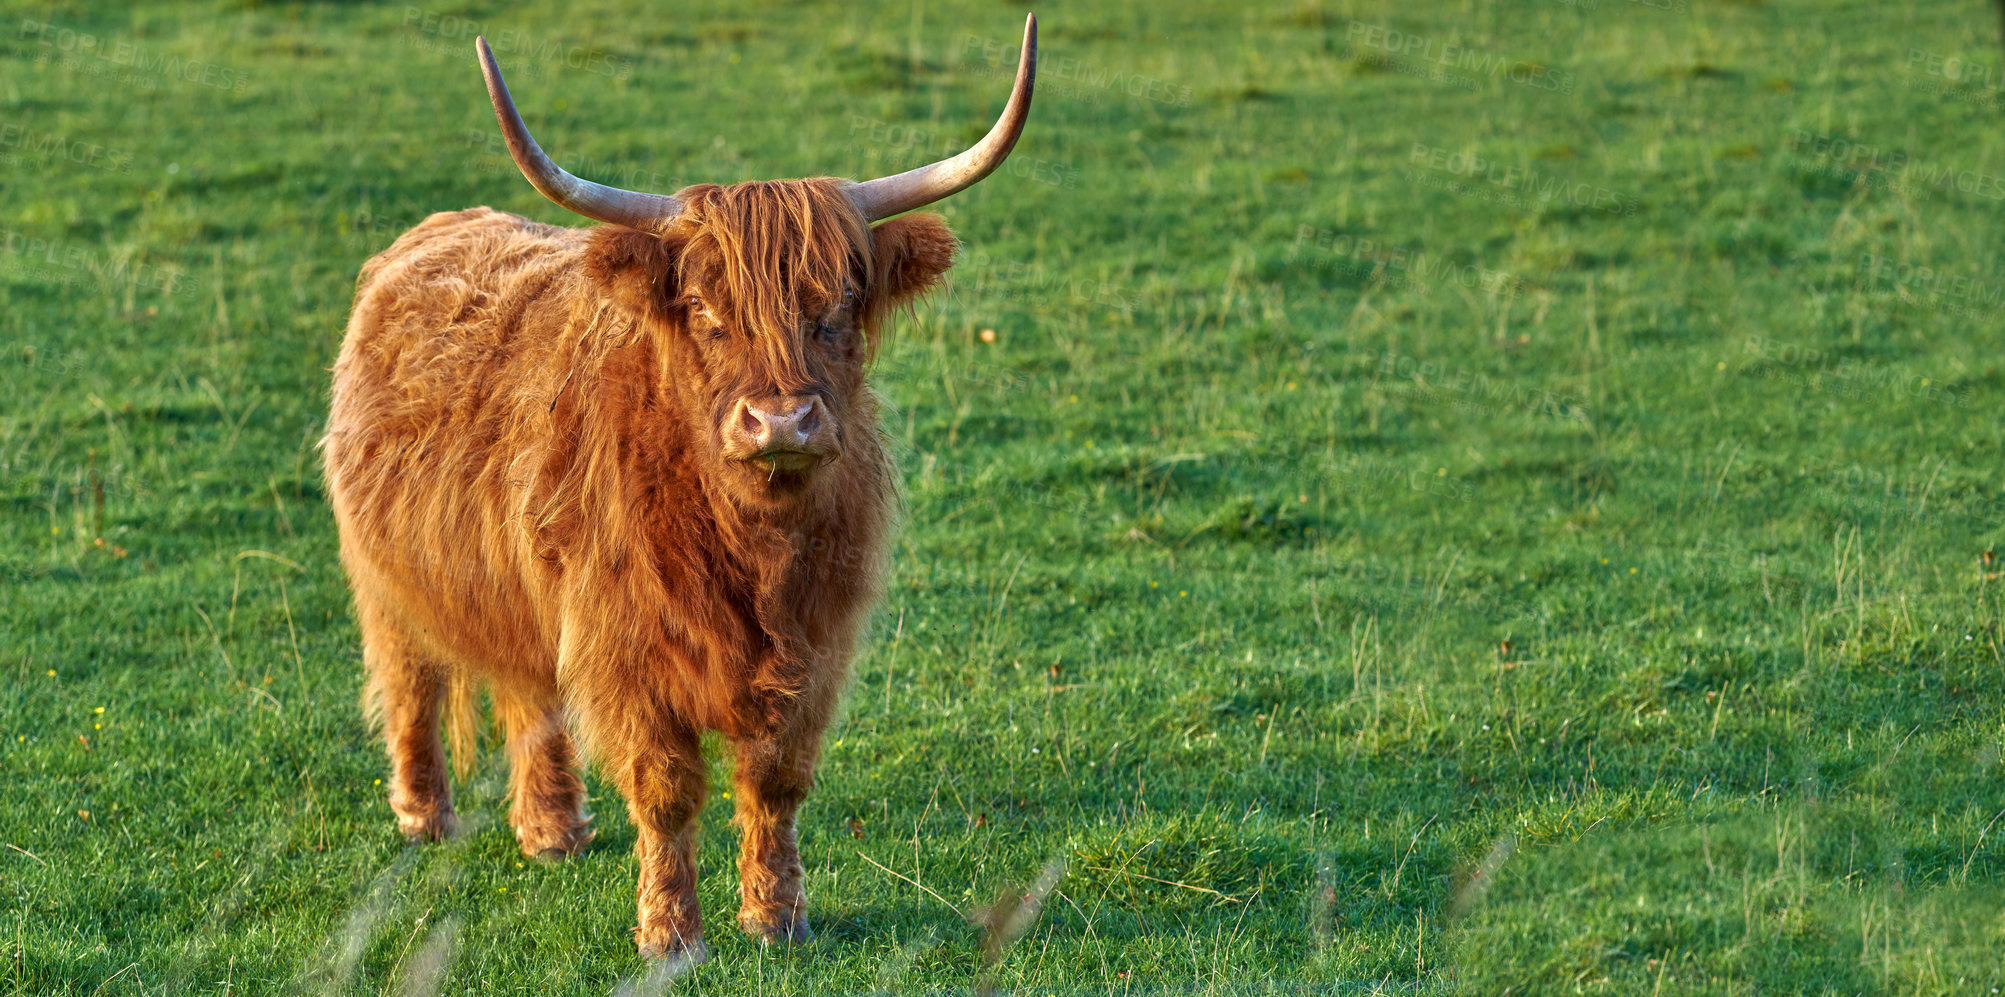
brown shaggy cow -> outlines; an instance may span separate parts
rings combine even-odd
[[[989,136],[960,156],[892,177],[860,183],[820,179],[695,186],[665,197],[581,181],[551,164],[525,130],[484,41],[476,43],[492,100],[516,163],[546,197],[608,225],[584,230],[553,227],[484,208],[433,215],[365,264],[334,379],[324,467],[363,640],[367,710],[381,721],[393,769],[388,800],[405,835],[438,840],[456,829],[439,725],[442,704],[452,705],[455,752],[465,761],[478,685],[489,691],[511,761],[509,818],[525,855],[567,856],[591,841],[573,734],[625,795],[638,836],[638,945],[643,955],[704,958],[693,837],[706,786],[698,733],[715,729],[735,743],[742,929],[762,939],[809,939],[794,823],[861,628],[878,593],[897,486],[864,370],[887,316],[937,284],[952,264],[957,242],[939,216],[901,214],[970,186],[1002,163],[1027,117],[1035,57],[1035,19],[1029,20],[1012,98]]]

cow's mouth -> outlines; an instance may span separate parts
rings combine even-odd
[[[821,456],[801,451],[773,451],[757,455],[753,460],[764,464],[775,471],[797,472],[806,471],[822,462]]]
[[[789,449],[767,449],[745,458],[745,462],[755,471],[770,474],[782,473],[797,474],[811,470],[834,459],[836,455],[832,453],[821,453]]]

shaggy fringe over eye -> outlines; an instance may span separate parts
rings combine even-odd
[[[801,391],[813,381],[802,363],[807,352],[805,332],[812,326],[801,305],[821,310],[833,306],[853,283],[871,286],[868,226],[835,177],[747,182],[726,187],[703,183],[678,192],[687,206],[683,217],[695,229],[685,250],[685,259],[697,263],[728,300],[710,303],[737,333],[750,336],[781,391]]]

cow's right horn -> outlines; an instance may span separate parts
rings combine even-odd
[[[539,147],[521,120],[484,36],[476,41],[486,85],[511,155],[525,177],[547,198],[570,211],[595,220],[661,234],[684,208],[679,198],[606,186],[574,176],[557,166]]]

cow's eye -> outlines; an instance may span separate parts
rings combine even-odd
[[[719,341],[727,337],[727,330],[721,325],[709,327],[705,334],[708,339],[712,341]]]
[[[837,337],[837,332],[834,325],[826,319],[818,321],[816,328],[816,335],[824,343],[833,342]]]

